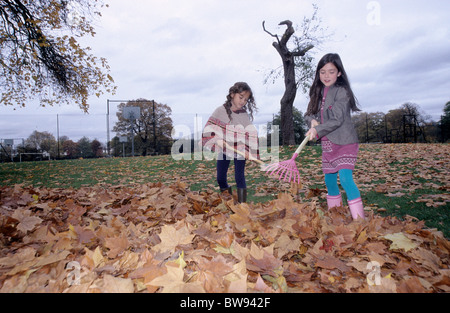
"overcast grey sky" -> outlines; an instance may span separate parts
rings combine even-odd
[[[281,78],[276,84],[263,85],[264,72],[282,65],[280,57],[272,46],[273,38],[263,31],[261,24],[264,19],[270,31],[281,35],[285,29],[279,22],[288,19],[300,25],[304,16],[310,17],[313,11],[312,3],[316,3],[324,26],[335,34],[316,52],[316,59],[329,52],[340,53],[356,95],[364,112],[387,112],[407,102],[414,102],[436,121],[440,119],[445,103],[450,100],[450,23],[448,16],[450,1],[434,0],[384,0],[376,1],[354,0],[281,0],[277,1],[259,0],[135,0],[131,1],[109,0],[110,7],[105,9],[102,17],[96,23],[97,35],[92,39],[84,39],[83,43],[91,47],[96,55],[107,58],[118,89],[117,94],[90,98],[90,115],[84,115],[77,106],[61,106],[41,108],[34,104],[15,110],[0,105],[0,138],[26,138],[35,130],[52,132],[56,137],[56,115],[59,115],[60,134],[76,140],[84,136],[106,142],[106,100],[123,100],[145,98],[171,106],[174,125],[185,125],[194,132],[194,119],[196,115],[203,118],[203,124],[216,107],[224,102],[229,87],[237,81],[246,81],[253,88],[259,110],[255,118],[255,124],[265,124],[278,112],[284,88]],[[294,106],[305,113],[308,97],[299,92]],[[115,102],[111,105],[110,128],[115,124]]]

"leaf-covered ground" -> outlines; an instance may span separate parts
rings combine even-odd
[[[257,292],[450,292],[450,243],[439,231],[425,228],[423,222],[411,217],[401,220],[394,217],[383,217],[368,209],[366,221],[353,222],[347,207],[327,211],[316,202],[314,193],[309,200],[299,201],[298,186],[292,186],[273,200],[262,203],[236,204],[234,199],[227,194],[220,196],[211,188],[192,192],[190,186],[181,180],[170,184],[152,183],[116,186],[97,185],[78,189],[37,187],[19,185],[0,187],[0,292]],[[393,187],[388,181],[382,185],[390,191]]]
[[[326,192],[320,167],[320,147],[306,147],[297,160],[302,178],[302,185],[293,185],[270,178],[254,164],[249,163],[246,170],[250,204],[238,205],[229,195],[219,196],[214,181],[214,161],[176,161],[168,157],[59,161],[16,164],[0,164],[0,227],[0,292],[304,292],[450,292],[449,242],[436,227],[449,234],[450,145],[362,145],[354,178],[362,193],[368,217],[366,221],[352,222],[347,206],[327,212],[324,201]],[[288,159],[296,148],[280,148],[280,160]],[[230,183],[234,179],[230,169]]]
[[[444,214],[446,210],[438,210],[450,202],[450,144],[414,144],[372,145],[362,144],[354,177],[368,205],[382,212],[386,210],[390,213],[396,213],[396,207],[385,206],[385,202],[400,202],[406,199],[410,204],[407,209],[416,206],[418,211],[422,208],[429,208],[433,215]],[[0,163],[0,186],[11,186],[17,184],[36,187],[65,188],[78,188],[100,184],[117,185],[138,184],[161,182],[167,185],[181,180],[189,185],[192,190],[202,190],[215,187],[215,161],[193,160],[190,154],[187,160],[176,161],[170,156],[91,159],[42,162]],[[326,193],[321,165],[321,151],[319,146],[307,146],[297,159],[303,185],[298,192],[303,196],[311,189],[315,189],[319,200],[323,200]],[[288,190],[290,185],[271,179],[254,164],[249,163],[246,171],[250,202],[263,202],[276,198],[279,192]],[[289,159],[297,147],[280,147],[280,160]],[[230,183],[234,181],[232,167],[229,172]],[[449,218],[443,215],[440,220]],[[405,214],[399,210],[400,216]]]

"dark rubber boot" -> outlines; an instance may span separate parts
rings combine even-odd
[[[247,199],[247,189],[245,188],[237,188],[237,192],[238,202],[241,203],[246,203]]]
[[[221,193],[225,193],[223,192],[228,191],[229,194],[232,195],[232,187],[229,187],[227,188],[222,189],[221,187],[220,191]]]

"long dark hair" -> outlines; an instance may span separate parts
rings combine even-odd
[[[324,85],[320,79],[320,71],[326,64],[330,63],[334,64],[334,65],[341,74],[336,81],[335,86],[344,87],[346,90],[350,99],[350,105],[351,111],[356,112],[361,111],[358,106],[358,102],[350,86],[350,83],[345,70],[343,64],[339,55],[334,53],[330,53],[322,57],[318,64],[316,71],[315,78],[310,90],[310,101],[307,110],[306,115],[314,115],[319,112],[322,98],[322,92]]]
[[[231,108],[232,104],[231,102],[232,98],[232,94],[238,94],[247,91],[251,94],[250,95],[246,105],[242,108],[245,109],[249,114],[252,121],[253,119],[253,112],[257,112],[256,103],[253,94],[253,93],[250,87],[247,83],[243,82],[237,82],[229,89],[229,93],[227,96],[227,100],[224,104],[227,114],[231,122],[231,115],[232,113]]]

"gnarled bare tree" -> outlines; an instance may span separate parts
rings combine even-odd
[[[317,13],[318,8],[314,5],[314,12],[311,18],[304,18],[301,28],[302,32],[301,36],[294,36],[296,31],[291,20],[280,21],[279,25],[285,25],[286,29],[281,38],[279,36],[268,31],[265,26],[265,21],[262,22],[263,30],[277,40],[273,43],[273,47],[277,50],[282,60],[282,68],[284,77],[285,91],[280,102],[281,106],[281,129],[283,141],[283,145],[295,145],[293,114],[293,105],[296,97],[297,89],[301,86],[305,93],[309,87],[310,82],[314,74],[313,58],[311,52],[312,49],[320,44],[327,36],[323,34],[325,30],[320,27],[321,20],[318,18]],[[274,81],[280,76],[280,69],[276,69],[271,71],[266,79],[266,83],[272,76]],[[290,49],[289,42],[292,38],[293,45]]]

